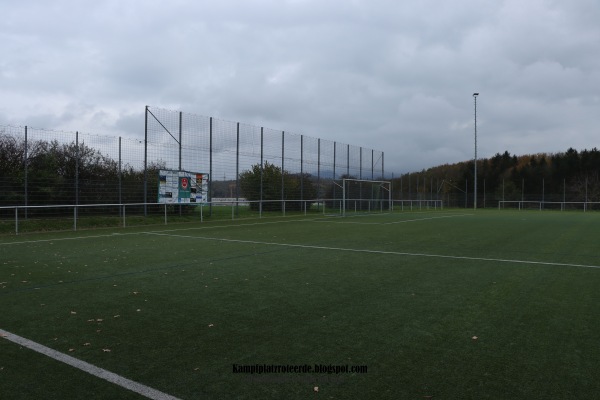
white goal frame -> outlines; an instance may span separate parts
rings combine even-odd
[[[387,192],[387,199],[379,198],[380,205],[379,210],[383,212],[383,201],[387,201],[389,212],[393,211],[392,190],[392,181],[374,180],[361,179],[349,178],[343,178],[342,181],[342,200],[341,215],[346,217],[347,209],[347,201],[369,201],[369,207],[368,212],[371,212],[371,203],[374,199],[370,198],[360,199],[362,198],[355,199],[351,199],[347,198],[347,188],[349,187],[349,183],[353,182],[360,183],[365,183],[371,185],[375,184],[376,185],[378,184],[381,189]]]

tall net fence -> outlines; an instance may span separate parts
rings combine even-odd
[[[55,131],[25,127],[0,126],[0,206],[33,206],[139,202],[143,199],[144,144],[142,140],[69,132]]]
[[[313,202],[333,196],[335,189],[334,180],[344,177],[373,179],[384,177],[384,152],[288,132],[163,109],[148,107],[146,111],[146,138],[148,167],[155,168],[186,170],[210,174],[210,194],[212,199],[231,199],[249,201],[251,208],[280,209],[296,210],[310,207]],[[148,177],[148,200],[151,200],[152,177]]]
[[[596,170],[574,178],[550,179],[540,178],[495,180],[491,182],[483,178],[478,180],[477,208],[524,209],[555,210],[571,210],[596,211],[600,210],[600,176]],[[473,208],[475,201],[473,179],[450,180],[442,179],[432,176],[415,175],[406,174],[400,177],[392,179],[393,183],[392,195],[395,202],[398,206],[413,208],[431,207],[439,201],[444,207],[457,208]]]
[[[40,129],[23,126],[0,126],[0,215],[6,218],[18,217],[55,216],[67,214],[113,215],[117,219],[133,213],[195,213],[192,207],[166,209],[158,205],[159,170],[181,170],[210,175],[208,199],[212,209],[213,204],[236,204],[236,214],[241,203],[253,211],[305,211],[325,206],[324,198],[335,196],[334,180],[347,177],[360,178],[378,178],[384,175],[384,152],[273,129],[159,108],[146,107],[144,137],[117,137]],[[126,211],[122,204],[130,205]]]

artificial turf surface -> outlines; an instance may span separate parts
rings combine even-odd
[[[296,218],[251,220],[217,223],[0,237],[0,328],[182,399],[319,399],[471,398],[476,399],[585,398],[600,392],[600,348],[598,344],[600,292],[600,214],[563,212],[463,211],[414,212],[346,218]],[[0,343],[0,398],[88,398],[91,392],[100,397],[137,398],[135,394],[2,339]],[[235,373],[236,366],[267,365],[368,367],[364,373]]]

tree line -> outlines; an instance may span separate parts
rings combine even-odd
[[[56,141],[30,141],[26,144],[22,139],[0,132],[0,206],[27,205],[137,203],[144,202],[144,180],[147,179],[148,201],[156,200],[158,170],[165,168],[161,163],[151,163],[145,171],[123,164],[82,143],[60,143]],[[496,199],[515,200],[532,197],[551,201],[565,196],[567,201],[600,201],[600,152],[597,148],[579,151],[571,148],[564,152],[552,154],[545,153],[517,156],[505,151],[490,158],[478,160],[478,192]],[[281,200],[286,200],[286,210],[301,209],[304,202],[295,200],[310,200],[319,197],[333,197],[335,188],[329,178],[318,182],[308,173],[292,173],[267,162],[262,167],[258,163],[239,175],[240,194],[250,200],[271,200],[263,205],[263,210],[281,210]],[[440,198],[465,196],[473,191],[474,163],[470,161],[442,165],[393,178],[393,199],[424,198]],[[220,185],[214,181],[212,197],[230,197],[232,185]]]
[[[482,197],[484,192],[495,199],[516,200],[532,198],[561,201],[565,195],[567,201],[600,201],[600,151],[596,149],[578,151],[570,147],[566,152],[533,154],[517,156],[506,151],[502,154],[498,153],[492,157],[478,160],[477,169],[478,194]],[[394,180],[394,198],[406,198],[420,194],[424,195],[432,192],[439,196],[456,195],[473,192],[474,182],[474,160],[452,164],[445,164],[417,172],[404,174]]]
[[[119,162],[82,143],[60,143],[56,141],[30,141],[26,144],[24,140],[0,133],[0,206],[26,205],[95,204],[139,203],[144,201],[144,172],[129,165],[119,165]],[[161,166],[158,162],[148,166],[148,187],[151,198],[156,198],[157,186],[157,174]]]
[[[153,202],[157,199],[158,171],[165,168],[164,163],[154,162],[149,164],[146,172],[128,165],[119,165],[119,162],[82,143],[60,143],[56,141],[30,141],[26,143],[23,139],[0,133],[0,206],[30,205],[107,204],[132,203],[144,203],[144,180],[147,179],[148,201]],[[309,174],[293,174],[267,162],[263,167],[261,176],[260,165],[254,165],[251,169],[240,174],[241,195],[251,200],[261,200],[269,201],[262,205],[265,211],[282,210],[282,200],[286,200],[286,210],[301,210],[304,203],[289,201],[304,198],[313,200],[316,196],[316,187]],[[230,197],[232,181],[217,182],[213,185],[211,197]],[[261,179],[263,183],[263,196],[260,195]],[[252,208],[258,208],[258,204],[254,203]]]

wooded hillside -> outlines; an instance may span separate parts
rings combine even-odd
[[[550,201],[600,201],[600,151],[596,149],[578,151],[570,147],[566,152],[551,154],[544,153],[524,155],[512,155],[507,151],[497,154],[491,158],[478,160],[477,172],[478,198],[493,200],[526,200],[530,199]],[[446,164],[415,173],[404,174],[394,180],[394,198],[445,198],[452,195],[459,197],[473,192],[474,182],[474,161]]]

